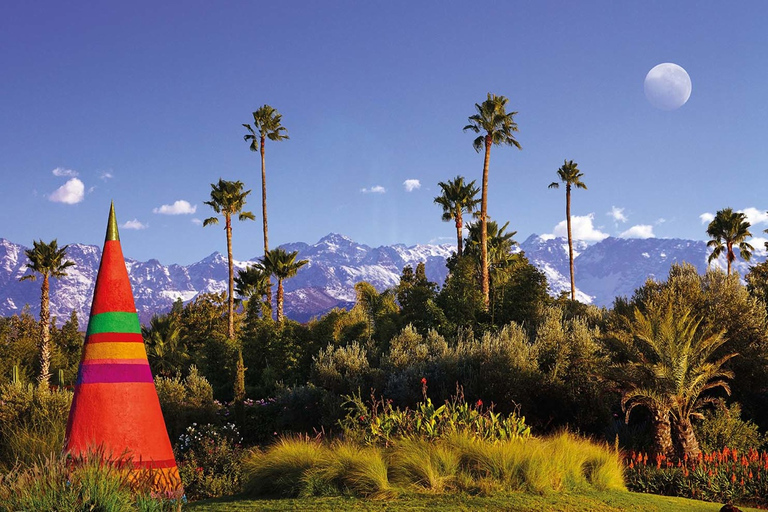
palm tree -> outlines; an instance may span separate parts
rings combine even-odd
[[[438,183],[442,190],[442,195],[434,198],[434,202],[442,206],[443,210],[442,220],[446,222],[454,220],[457,233],[457,255],[461,258],[462,252],[462,244],[463,212],[472,213],[480,202],[480,200],[475,198],[479,190],[475,185],[475,181],[465,184],[463,176],[458,176],[451,181]]]
[[[735,212],[730,208],[726,208],[717,212],[717,213],[708,226],[707,233],[712,238],[707,244],[708,248],[712,246],[713,250],[708,259],[709,264],[724,252],[726,253],[727,267],[727,274],[731,275],[731,266],[736,257],[733,249],[734,245],[738,246],[740,254],[745,261],[750,261],[751,253],[754,249],[750,244],[746,242],[746,238],[753,236],[749,230],[751,225],[746,219],[746,214],[739,212]]]
[[[60,278],[67,275],[65,270],[76,264],[71,261],[65,261],[68,245],[59,248],[56,238],[46,245],[42,240],[33,242],[33,249],[27,249],[25,253],[30,262],[27,268],[41,275],[43,279],[41,289],[40,328],[41,333],[40,342],[40,354],[41,372],[38,380],[41,385],[49,386],[50,377],[50,364],[51,358],[50,335],[50,278]],[[36,280],[37,276],[33,274],[22,276],[19,281],[28,280]]]
[[[282,323],[283,319],[283,281],[296,275],[297,271],[306,264],[309,260],[303,260],[295,261],[299,251],[288,253],[283,248],[278,248],[267,252],[261,262],[266,272],[276,277],[278,281],[277,296],[277,315],[276,319],[278,323]]]
[[[558,176],[562,182],[566,184],[566,211],[567,229],[569,253],[571,289],[571,300],[575,302],[574,256],[573,255],[573,247],[571,223],[571,193],[572,185],[586,190],[587,186],[581,181],[583,174],[577,167],[576,163],[571,160],[565,162],[557,171]],[[552,182],[548,188],[559,188],[559,182]]]
[[[265,104],[252,113],[254,122],[253,127],[249,124],[242,124],[250,132],[244,135],[244,140],[250,143],[249,147],[251,151],[260,152],[261,156],[262,200],[263,227],[264,243],[264,252],[265,256],[269,252],[268,237],[266,195],[265,150],[265,140],[268,138],[273,141],[277,141],[289,139],[285,129],[281,124],[282,115],[272,107]]]
[[[240,221],[256,219],[251,212],[243,211],[247,196],[251,191],[243,191],[243,183],[239,181],[228,181],[220,179],[217,184],[211,184],[211,200],[205,202],[218,214],[224,215],[225,223],[225,229],[227,241],[228,268],[229,272],[228,289],[228,335],[230,339],[234,339],[234,277],[232,247],[232,216],[237,214]],[[211,217],[204,220],[203,225],[218,224],[218,217]]]
[[[270,280],[270,275],[260,263],[248,266],[245,270],[239,270],[234,280],[235,284],[235,291],[240,297],[244,297],[249,301],[255,297],[264,298],[269,294]],[[262,316],[266,316],[266,311],[272,306],[264,299],[261,309]]]
[[[481,265],[482,291],[484,298],[484,306],[487,311],[490,299],[489,290],[489,277],[487,247],[487,211],[488,175],[491,146],[504,144],[513,146],[521,149],[520,143],[513,137],[513,132],[518,132],[518,127],[514,120],[514,116],[517,112],[506,113],[507,98],[488,93],[486,101],[481,104],[475,104],[477,113],[468,118],[470,124],[466,125],[463,130],[470,130],[481,134],[474,140],[473,145],[478,153],[485,147],[485,153],[483,169],[480,219],[481,225]]]
[[[696,457],[700,451],[691,423],[691,417],[701,417],[699,410],[713,398],[702,395],[708,390],[720,388],[729,394],[731,389],[725,379],[733,378],[733,372],[723,368],[725,363],[738,354],[730,353],[716,359],[712,356],[727,340],[723,331],[713,332],[703,325],[702,320],[694,317],[690,309],[673,305],[662,308],[651,302],[643,313],[636,307],[630,329],[631,337],[624,341],[629,361],[613,368],[622,391],[622,405],[628,421],[631,411],[639,405],[651,411],[654,430],[655,451],[671,457],[674,451],[672,436],[673,431],[680,449],[680,456]]]
[[[151,319],[149,326],[142,326],[141,330],[147,347],[147,354],[154,373],[167,377],[172,377],[176,372],[184,369],[190,357],[182,340],[181,331],[181,326],[176,315],[170,314],[161,316],[154,315]]]

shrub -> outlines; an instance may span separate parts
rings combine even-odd
[[[170,439],[176,439],[184,432],[186,428],[194,423],[203,424],[216,422],[219,405],[213,400],[213,390],[207,379],[199,373],[198,369],[194,365],[189,368],[189,374],[183,380],[179,374],[172,378],[160,377],[155,378],[155,385],[166,425]]]
[[[728,409],[723,405],[712,411],[707,411],[702,422],[694,424],[696,437],[699,442],[702,451],[706,452],[719,451],[726,447],[744,452],[751,448],[759,449],[765,444],[765,439],[760,433],[757,425],[750,421],[741,420],[741,406],[737,403],[733,403]]]
[[[367,390],[373,387],[380,386],[381,370],[371,368],[365,348],[361,347],[359,343],[355,341],[349,345],[337,347],[330,344],[313,358],[311,377],[312,382],[319,386],[338,394],[348,394],[360,389]]]
[[[176,445],[175,452],[185,490],[188,498],[193,500],[233,494],[240,490],[242,457],[241,438],[236,428],[232,423],[219,427],[210,424],[204,425],[193,424],[180,437]]]
[[[46,386],[38,387],[31,385],[7,384],[0,386],[0,469],[4,466],[7,470],[19,463],[26,466],[42,459],[52,453],[61,452],[73,392],[65,390],[51,391]]]

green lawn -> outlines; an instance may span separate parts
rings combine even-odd
[[[485,497],[462,494],[443,494],[439,495],[415,494],[391,500],[368,500],[342,497],[295,499],[261,500],[230,498],[204,501],[190,504],[186,509],[198,512],[233,512],[258,510],[273,511],[288,511],[337,512],[346,510],[391,511],[411,510],[419,511],[491,510],[514,511],[577,511],[604,512],[623,511],[646,512],[660,511],[681,512],[718,512],[723,504],[710,503],[686,499],[618,491],[594,492],[577,493],[564,492],[541,495],[514,493]],[[745,511],[757,511],[757,509],[739,507]]]

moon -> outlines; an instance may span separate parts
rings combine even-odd
[[[678,65],[673,63],[662,63],[652,68],[645,77],[644,86],[644,92],[649,102],[656,108],[667,111],[675,110],[679,108],[687,102],[691,94],[692,86],[690,78],[685,69]]]

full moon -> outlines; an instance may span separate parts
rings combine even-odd
[[[692,86],[690,78],[685,69],[678,65],[673,63],[662,63],[652,68],[645,77],[644,86],[644,92],[649,102],[655,107],[659,109],[669,111],[677,109],[687,102],[691,94]]]

